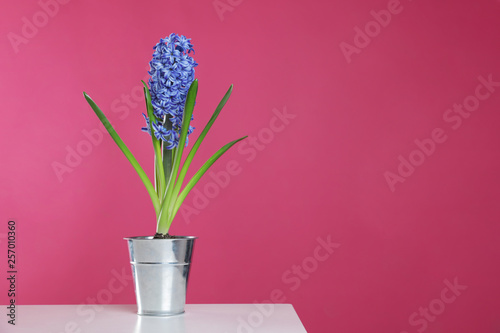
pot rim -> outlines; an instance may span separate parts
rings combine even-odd
[[[166,241],[183,240],[196,239],[199,237],[195,236],[174,236],[177,238],[165,239],[156,239],[152,238],[155,236],[135,236],[133,237],[126,237],[122,238],[125,240],[142,241],[148,241],[152,240],[157,241]]]

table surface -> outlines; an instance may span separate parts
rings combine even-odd
[[[306,332],[292,305],[288,304],[190,304],[186,305],[184,314],[168,317],[162,317],[140,316],[136,314],[136,305],[115,305],[84,304],[80,305],[24,305],[16,306],[15,326],[8,323],[9,316],[1,315],[0,332],[5,333],[84,333],[88,332],[97,333],[154,333],[158,332],[181,333],[300,333]],[[2,306],[4,314],[6,307]]]

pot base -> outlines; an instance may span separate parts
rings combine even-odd
[[[138,315],[142,316],[146,316],[146,317],[150,316],[163,317],[170,317],[180,315],[185,313],[185,311],[183,311],[179,313],[141,313],[137,312]]]

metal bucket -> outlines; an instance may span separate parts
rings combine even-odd
[[[163,316],[169,316],[183,313],[185,304],[188,278],[195,237],[185,236],[177,236],[171,239],[155,239],[151,237],[130,237],[126,238],[128,245],[134,281],[138,310],[138,315]]]

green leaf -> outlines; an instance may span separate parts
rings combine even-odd
[[[234,145],[238,142],[248,137],[244,136],[227,144],[220,149],[211,157],[202,166],[191,179],[182,191],[179,196],[175,202],[174,208],[171,216],[175,216],[181,205],[192,188],[197,184],[200,179],[217,160],[228,150]]]
[[[150,121],[150,129],[153,145],[155,157],[154,159],[155,171],[155,180],[157,195],[161,203],[165,189],[165,178],[162,158],[161,149],[161,141],[157,139],[154,135],[153,126],[153,122],[157,123],[158,119],[154,114],[154,110],[151,101],[151,97],[149,89],[145,82],[141,81],[144,87],[144,92],[148,117]]]
[[[160,203],[153,186],[146,174],[136,159],[122,140],[112,126],[104,114],[91,98],[83,91],[84,96],[91,107],[115,142],[130,162],[144,184],[152,200],[155,211],[158,217],[160,210]]]
[[[162,203],[160,214],[158,221],[157,231],[160,233],[166,233],[165,228],[169,216],[168,209],[171,201],[174,200],[172,196],[179,169],[182,156],[190,123],[194,108],[198,87],[198,81],[196,78],[192,83],[188,91],[185,104],[182,124],[179,142],[175,152],[173,165],[171,174],[169,178],[168,185],[165,196]]]
[[[186,159],[179,174],[173,193],[173,198],[177,197],[179,193],[185,177],[193,159],[201,144],[212,126],[231,95],[233,87],[233,85],[231,85],[214,112],[203,130],[197,139]],[[170,209],[173,207],[169,207]]]

